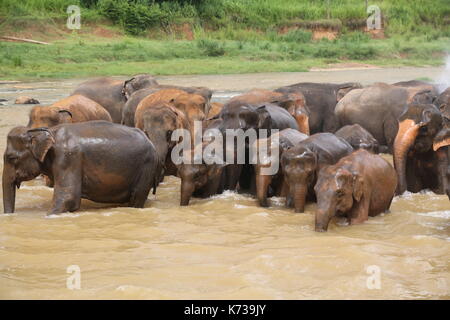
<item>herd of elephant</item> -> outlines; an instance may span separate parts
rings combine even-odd
[[[67,97],[49,106],[35,106],[30,113],[28,126],[13,128],[8,134],[2,175],[4,213],[14,213],[16,190],[22,182],[44,175],[47,183],[54,191],[50,214],[79,210],[81,198],[104,203],[124,203],[142,209],[152,188],[155,194],[158,185],[168,174],[181,178],[181,205],[188,205],[191,197],[205,198],[230,190],[253,194],[261,207],[269,206],[271,196],[286,197],[286,207],[294,207],[295,212],[303,212],[306,201],[317,201],[315,231],[326,231],[333,216],[346,217],[350,224],[360,223],[389,209],[394,195],[407,191],[416,192],[425,189],[450,196],[450,87],[440,93],[435,85],[416,80],[392,84],[378,83],[364,87],[358,83],[299,83],[272,90],[255,89],[232,98],[223,104],[211,101],[212,92],[209,88],[160,85],[151,75],[141,74],[124,81],[104,77],[83,82]],[[268,141],[271,151],[275,140],[279,171],[271,175],[262,174],[262,169],[269,164],[248,161],[249,144],[243,145],[246,163],[174,163],[170,155],[177,142],[172,140],[172,133],[178,129],[193,130],[195,121],[202,121],[204,131],[213,128],[224,134],[227,129],[266,129],[279,139]],[[382,157],[377,153],[393,153],[394,167]],[[256,147],[264,140],[274,137],[257,137]],[[206,148],[212,141],[205,141],[200,147]]]

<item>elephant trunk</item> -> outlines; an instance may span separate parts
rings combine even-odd
[[[296,117],[296,119],[299,129],[299,131],[307,135],[310,135],[309,121],[309,117],[305,115],[300,115]]]
[[[397,194],[401,194],[406,191],[407,187],[406,178],[406,161],[408,150],[412,147],[417,136],[419,132],[420,126],[410,119],[407,119],[400,122],[398,132],[395,139],[394,144],[394,165],[397,172],[398,181],[397,190]]]
[[[194,191],[194,184],[191,182],[182,181],[181,186],[181,195],[180,204],[181,206],[185,206],[189,205],[189,202],[192,195]]]
[[[303,213],[304,212],[305,202],[306,202],[307,190],[308,188],[306,183],[298,183],[294,188],[294,193],[293,195],[295,212],[299,213]]]
[[[257,198],[261,207],[268,207],[267,196],[268,188],[271,182],[272,178],[272,176],[268,175],[262,175],[262,174],[258,172],[256,176],[256,188]]]
[[[5,163],[4,166],[2,180],[3,195],[3,199],[4,213],[14,213],[15,209],[16,187],[15,177],[14,173],[14,169],[9,165]]]
[[[334,215],[335,214],[330,214],[330,212],[326,210],[324,210],[318,209],[315,216],[315,231],[318,232],[326,232],[329,224],[330,218],[330,217]]]

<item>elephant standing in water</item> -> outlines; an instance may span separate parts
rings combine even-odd
[[[135,124],[135,115],[136,109],[140,102],[145,98],[150,95],[156,94],[162,90],[171,89],[183,91],[189,94],[194,94],[202,96],[206,102],[202,111],[206,116],[208,113],[210,108],[209,106],[212,95],[212,91],[205,87],[188,87],[165,85],[157,85],[155,86],[141,89],[136,91],[130,96],[122,110],[122,118],[121,123],[125,125],[133,127]]]
[[[100,105],[94,101],[81,95],[73,95],[58,101],[49,106],[36,106],[31,109],[28,127],[32,128],[45,127],[51,127],[65,123],[73,123],[99,120],[112,121],[110,114]]]
[[[327,231],[328,225],[331,219],[335,216],[340,216],[347,217],[350,224],[356,224],[364,222],[370,216],[375,216],[388,210],[390,206],[396,190],[397,182],[394,168],[384,159],[377,155],[372,154],[364,150],[358,150],[347,156],[340,159],[335,165],[331,165],[320,171],[317,182],[314,188],[317,199],[317,210],[315,218],[315,230],[320,232]]]
[[[249,148],[252,144],[248,144],[253,131],[255,139],[260,138],[260,129],[265,129],[267,134],[266,137],[271,135],[273,129],[282,130],[288,128],[299,130],[298,125],[294,117],[285,109],[276,105],[267,103],[259,105],[255,105],[238,101],[233,101],[224,105],[218,117],[221,120],[217,127],[224,136],[224,140],[225,144],[233,143],[234,147],[234,155],[242,154],[245,159],[240,163],[235,162],[226,167],[226,181],[225,185],[231,190],[235,190],[239,186],[239,191],[248,191],[251,193],[255,193],[254,178],[254,168],[249,160]],[[237,134],[239,129],[243,130],[244,134],[246,133],[248,138],[240,144],[238,139],[234,136],[225,135],[228,129]]]
[[[226,105],[227,107],[238,104],[249,105],[256,105],[271,104],[276,105],[288,111],[288,112],[296,121],[298,126],[298,130],[303,133],[308,135],[310,134],[309,123],[309,116],[310,112],[305,102],[305,98],[302,93],[297,92],[295,93],[283,93],[261,89],[254,89],[250,91],[234,97],[228,101]]]
[[[318,173],[326,166],[334,164],[343,157],[351,153],[353,149],[345,140],[330,133],[318,133],[302,141],[292,148],[283,153],[280,160],[286,183],[289,189],[286,201],[286,205],[289,207],[293,204],[296,212],[304,212],[305,204],[308,194],[310,198],[314,198],[314,193],[313,188],[317,180]]]
[[[312,83],[307,82],[303,83],[299,83],[279,88],[274,91],[284,93],[296,93],[301,94],[305,97],[306,104],[309,110],[309,126],[310,134],[313,134],[321,132],[329,132],[333,133],[340,128],[339,123],[334,113],[336,105],[347,93],[355,89],[362,88],[361,84],[357,83],[344,83],[340,84],[326,83]]]
[[[288,128],[270,136],[269,138],[259,139],[254,143],[253,155],[258,157],[255,166],[256,185],[256,193],[259,204],[263,207],[268,207],[267,196],[286,196],[287,189],[286,187],[284,175],[279,161],[283,153],[287,150],[295,146],[308,137],[308,136],[294,129]]]
[[[122,117],[122,110],[132,93],[143,88],[159,85],[153,76],[146,74],[140,74],[142,75],[137,75],[128,80],[124,81],[106,77],[89,80],[82,83],[70,94],[73,95],[82,95],[96,102],[105,108],[109,112],[114,123],[121,123]]]
[[[375,153],[379,153],[379,145],[377,140],[366,130],[358,124],[348,125],[341,128],[335,132],[335,135],[342,138],[348,142],[355,150],[360,149],[365,149],[371,152]]]
[[[42,173],[48,176],[55,182],[54,192],[50,214],[76,211],[80,208],[81,198],[104,203],[128,203],[129,206],[142,208],[146,202],[148,194],[151,188],[155,190],[159,181],[160,169],[155,148],[142,131],[104,121],[93,121],[80,123],[59,125],[51,128],[40,128],[32,129],[25,127],[16,127],[9,132],[7,139],[7,146],[4,156],[4,166],[2,178],[4,213],[12,213],[15,209],[15,201],[16,189],[20,187],[21,182],[33,179]]]
[[[378,142],[385,149],[392,153],[393,144],[398,130],[398,117],[408,109],[408,105],[416,101],[426,101],[431,104],[433,97],[428,89],[418,88],[415,87],[407,88],[390,85],[383,83],[378,83],[369,87],[353,90],[343,97],[336,106],[335,111],[336,118],[339,122],[339,127],[349,125],[358,124],[368,131]],[[413,109],[407,112],[412,115],[416,109]]]

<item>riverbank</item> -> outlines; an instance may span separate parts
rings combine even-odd
[[[326,40],[305,43],[256,40],[252,42],[207,40],[153,40],[132,38],[124,36],[116,38],[89,37],[73,34],[61,40],[54,41],[49,45],[7,42],[0,42],[0,80],[34,80],[104,76],[119,76],[146,72],[157,75],[224,74],[274,72],[293,72],[308,71],[312,69],[332,69],[348,65],[356,67],[440,66],[444,63],[446,52],[450,52],[450,42],[440,38],[426,42],[418,38],[408,40],[390,39],[376,39],[363,38],[356,40],[357,36],[332,41]]]

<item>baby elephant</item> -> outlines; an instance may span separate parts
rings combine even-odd
[[[17,127],[11,130],[7,137],[7,146],[4,156],[4,166],[2,178],[4,213],[14,213],[16,189],[20,187],[21,182],[33,179],[40,174],[44,174],[50,177],[55,183],[51,214],[76,211],[80,208],[81,198],[104,203],[127,203],[131,206],[140,208],[144,205],[151,187],[155,189],[159,179],[159,168],[155,148],[142,131],[104,121],[94,121],[72,124],[65,124],[49,128],[40,128],[32,129],[25,127]]]
[[[360,149],[365,149],[375,154],[379,152],[379,143],[368,131],[358,124],[351,125],[347,125],[335,132],[335,135],[342,138],[348,142],[355,150]]]
[[[320,171],[317,182],[314,189],[317,197],[317,210],[315,220],[315,230],[319,232],[327,231],[329,222],[333,216],[343,216],[348,218],[350,224],[358,224],[363,222],[368,219],[368,216],[375,216],[389,209],[397,186],[397,182],[396,173],[393,167],[384,159],[365,150],[361,149],[343,158],[334,165],[329,166]]]
[[[28,127],[32,128],[47,127],[51,127],[65,123],[73,123],[90,121],[101,120],[112,122],[111,117],[107,110],[93,100],[80,95],[73,95],[58,101],[49,106],[37,106],[31,109]]]

